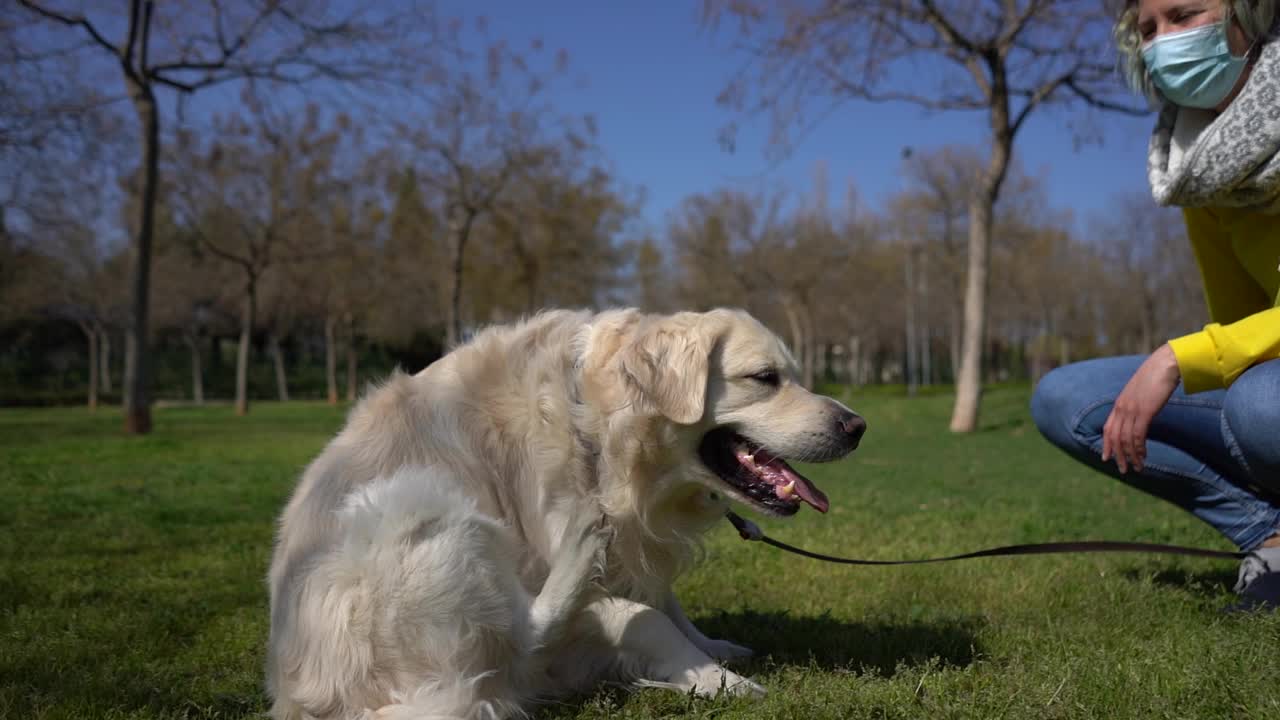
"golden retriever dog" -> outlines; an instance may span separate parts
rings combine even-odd
[[[823,462],[842,458],[857,446],[866,423],[841,403],[809,392],[798,383],[794,361],[778,338],[745,312],[730,310],[660,316],[615,309],[604,313],[549,311],[520,324],[489,329],[414,376],[397,373],[355,405],[344,428],[306,469],[280,519],[270,576],[271,616],[267,678],[276,720],[372,718],[484,718],[518,716],[538,701],[589,691],[604,682],[656,685],[684,692],[763,695],[764,689],[720,664],[751,653],[734,643],[707,638],[686,618],[672,591],[673,580],[696,559],[700,535],[723,517],[732,500],[770,516],[790,516],[805,503],[825,513],[827,497],[785,461]]]

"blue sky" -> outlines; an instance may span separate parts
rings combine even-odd
[[[847,103],[827,119],[781,164],[766,160],[761,121],[740,136],[735,154],[724,152],[717,141],[717,131],[734,116],[715,105],[715,97],[744,59],[732,51],[728,34],[714,36],[699,26],[697,2],[597,2],[558,0],[444,3],[446,12],[486,15],[493,34],[518,46],[538,36],[552,49],[564,48],[570,56],[572,72],[581,81],[557,90],[553,98],[565,113],[592,113],[599,123],[599,140],[619,177],[629,185],[646,187],[645,219],[659,231],[666,215],[687,195],[727,186],[750,190],[780,186],[803,192],[810,184],[816,164],[825,163],[833,195],[851,181],[863,199],[874,207],[900,187],[900,151],[906,144],[922,150],[951,143],[976,144],[983,142],[983,116],[975,113],[928,114],[911,105]],[[1152,119],[1104,115],[1090,118],[1104,142],[1077,148],[1070,122],[1085,119],[1085,113],[1041,110],[1030,119],[1016,140],[1016,158],[1028,172],[1045,176],[1054,206],[1073,209],[1080,220],[1106,209],[1114,196],[1146,191],[1145,152]]]

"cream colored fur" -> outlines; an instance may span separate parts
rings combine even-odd
[[[416,375],[395,374],[353,408],[345,427],[307,468],[282,515],[270,574],[271,618],[267,678],[277,720],[480,718],[516,716],[536,701],[589,690],[602,681],[633,682],[704,693],[763,694],[764,689],[717,663],[750,654],[742,647],[703,636],[684,615],[670,588],[697,555],[699,535],[722,517],[734,492],[698,460],[697,446],[708,429],[729,424],[787,458],[820,462],[844,455],[851,447],[831,429],[845,408],[798,386],[794,363],[780,341],[746,313],[727,310],[658,317],[620,310],[601,313],[554,311],[513,326],[493,327]],[[748,377],[766,366],[780,370],[782,383],[771,389]]]

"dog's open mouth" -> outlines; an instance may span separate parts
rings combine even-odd
[[[826,514],[829,508],[828,498],[813,483],[790,467],[787,462],[759,444],[726,428],[710,431],[704,438],[699,449],[703,462],[723,480],[743,500],[773,514],[790,515],[798,511],[802,501],[819,511]]]

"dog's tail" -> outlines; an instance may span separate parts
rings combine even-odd
[[[492,697],[492,691],[483,692],[480,686],[492,673],[468,676],[460,673],[447,673],[426,680],[411,693],[397,702],[367,713],[362,720],[501,720],[525,716],[516,698],[504,699]]]

